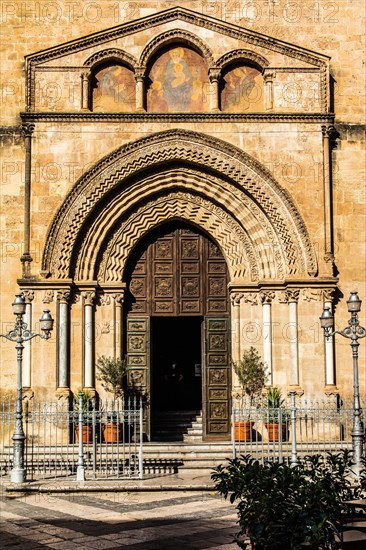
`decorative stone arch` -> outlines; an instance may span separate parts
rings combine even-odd
[[[244,49],[238,49],[227,53],[220,57],[216,62],[216,66],[222,70],[226,68],[229,65],[233,63],[242,61],[249,62],[254,65],[262,72],[269,65],[269,61],[264,57],[256,52]]]
[[[127,53],[120,49],[114,48],[109,48],[95,53],[86,59],[83,65],[84,67],[89,69],[91,74],[99,65],[103,63],[117,61],[124,64],[134,71],[136,70],[137,65],[137,61],[135,57]]]
[[[167,31],[157,36],[146,45],[140,57],[139,64],[142,67],[146,67],[149,61],[155,53],[163,47],[173,43],[179,42],[192,47],[202,55],[209,67],[214,65],[214,59],[211,51],[207,45],[202,40],[192,33],[188,31],[177,29],[172,29],[174,30]]]
[[[274,274],[262,267],[257,277],[248,258],[249,247],[240,246],[245,250],[242,261],[225,251],[226,256],[231,262],[229,269],[231,274],[235,273],[235,265],[248,262],[251,266],[251,277],[268,279],[283,279],[289,276],[315,276],[317,272],[316,258],[304,222],[290,196],[260,163],[236,147],[221,140],[189,131],[176,129],[157,133],[124,145],[101,160],[81,177],[70,192],[55,217],[48,232],[42,263],[43,274],[61,279],[78,276],[90,277],[92,267],[80,267],[83,261],[79,251],[90,249],[91,241],[96,250],[101,250],[104,236],[114,230],[116,207],[126,215],[123,223],[139,209],[158,195],[172,193],[166,178],[150,181],[145,169],[156,173],[170,165],[174,167],[178,164],[185,169],[201,173],[201,190],[197,190],[192,182],[188,182],[184,190],[195,193],[211,202],[211,208],[218,214],[218,203],[224,199],[224,212],[232,217],[229,226],[235,223],[250,235],[257,256],[265,259],[269,247],[273,246],[273,254],[276,258],[278,273]],[[243,212],[252,212],[252,220],[261,218],[261,228],[254,226],[247,228],[249,218],[243,218]],[[102,221],[97,215],[103,209]],[[263,230],[268,235],[264,243]],[[243,276],[243,266],[238,270]],[[75,261],[78,267],[74,272]],[[169,180],[174,183],[174,176]],[[255,238],[256,231],[260,237]]]

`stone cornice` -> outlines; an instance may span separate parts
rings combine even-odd
[[[320,66],[329,61],[330,57],[299,46],[293,45],[281,40],[267,36],[261,33],[230,23],[225,22],[210,16],[204,15],[182,7],[174,7],[139,19],[135,21],[125,23],[109,29],[91,34],[86,37],[78,38],[54,47],[49,48],[26,56],[27,63],[34,65],[84,49],[88,47],[93,47],[118,38],[124,36],[142,31],[147,28],[177,20],[182,21],[242,40],[250,44],[272,50],[299,59],[316,66]]]
[[[202,122],[219,123],[223,122],[272,123],[276,122],[281,123],[302,123],[329,124],[334,122],[335,115],[331,113],[228,113],[221,112],[215,113],[108,113],[76,112],[40,112],[36,113],[22,112],[20,116],[23,122],[58,122],[63,123],[88,122],[114,123],[141,122],[148,122],[163,123],[170,122],[174,123],[183,122]]]

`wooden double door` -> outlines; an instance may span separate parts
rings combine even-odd
[[[160,411],[203,409],[204,439],[228,440],[230,433],[230,327],[227,266],[220,249],[209,237],[194,227],[178,222],[162,226],[137,246],[126,270],[127,291],[126,296],[127,331],[128,385],[142,390],[148,397],[146,411],[146,431],[149,438],[152,417]]]

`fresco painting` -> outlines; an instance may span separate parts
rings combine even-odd
[[[147,92],[147,110],[151,112],[201,112],[209,110],[209,89],[208,68],[206,63],[200,55],[190,49],[179,46],[172,48],[168,51],[162,54],[154,63],[148,75],[151,83]]]
[[[93,112],[131,112],[135,110],[135,88],[135,81],[133,72],[126,67],[119,65],[111,65],[104,68],[95,74],[95,79],[93,88],[92,103]]]
[[[264,111],[264,84],[262,75],[260,71],[250,66],[241,65],[231,69],[223,77],[223,86],[221,96],[221,110],[228,112],[260,112]]]

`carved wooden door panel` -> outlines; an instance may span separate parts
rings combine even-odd
[[[127,385],[132,394],[146,396],[150,394],[150,316],[128,316],[127,321]],[[150,413],[149,402],[147,401],[144,406],[144,432],[149,440],[150,437]]]
[[[229,317],[219,318],[205,317],[205,362],[203,374],[204,378],[203,414],[204,430],[204,439],[209,440],[228,440],[230,436],[230,378],[231,374],[230,363]]]
[[[127,283],[126,303],[127,309],[131,314],[146,314],[156,316],[178,316],[229,315],[228,291],[227,290],[228,278],[226,262],[218,246],[207,237],[193,228],[182,223],[164,226],[151,235],[150,239],[140,245],[136,250],[132,258],[126,275]]]

